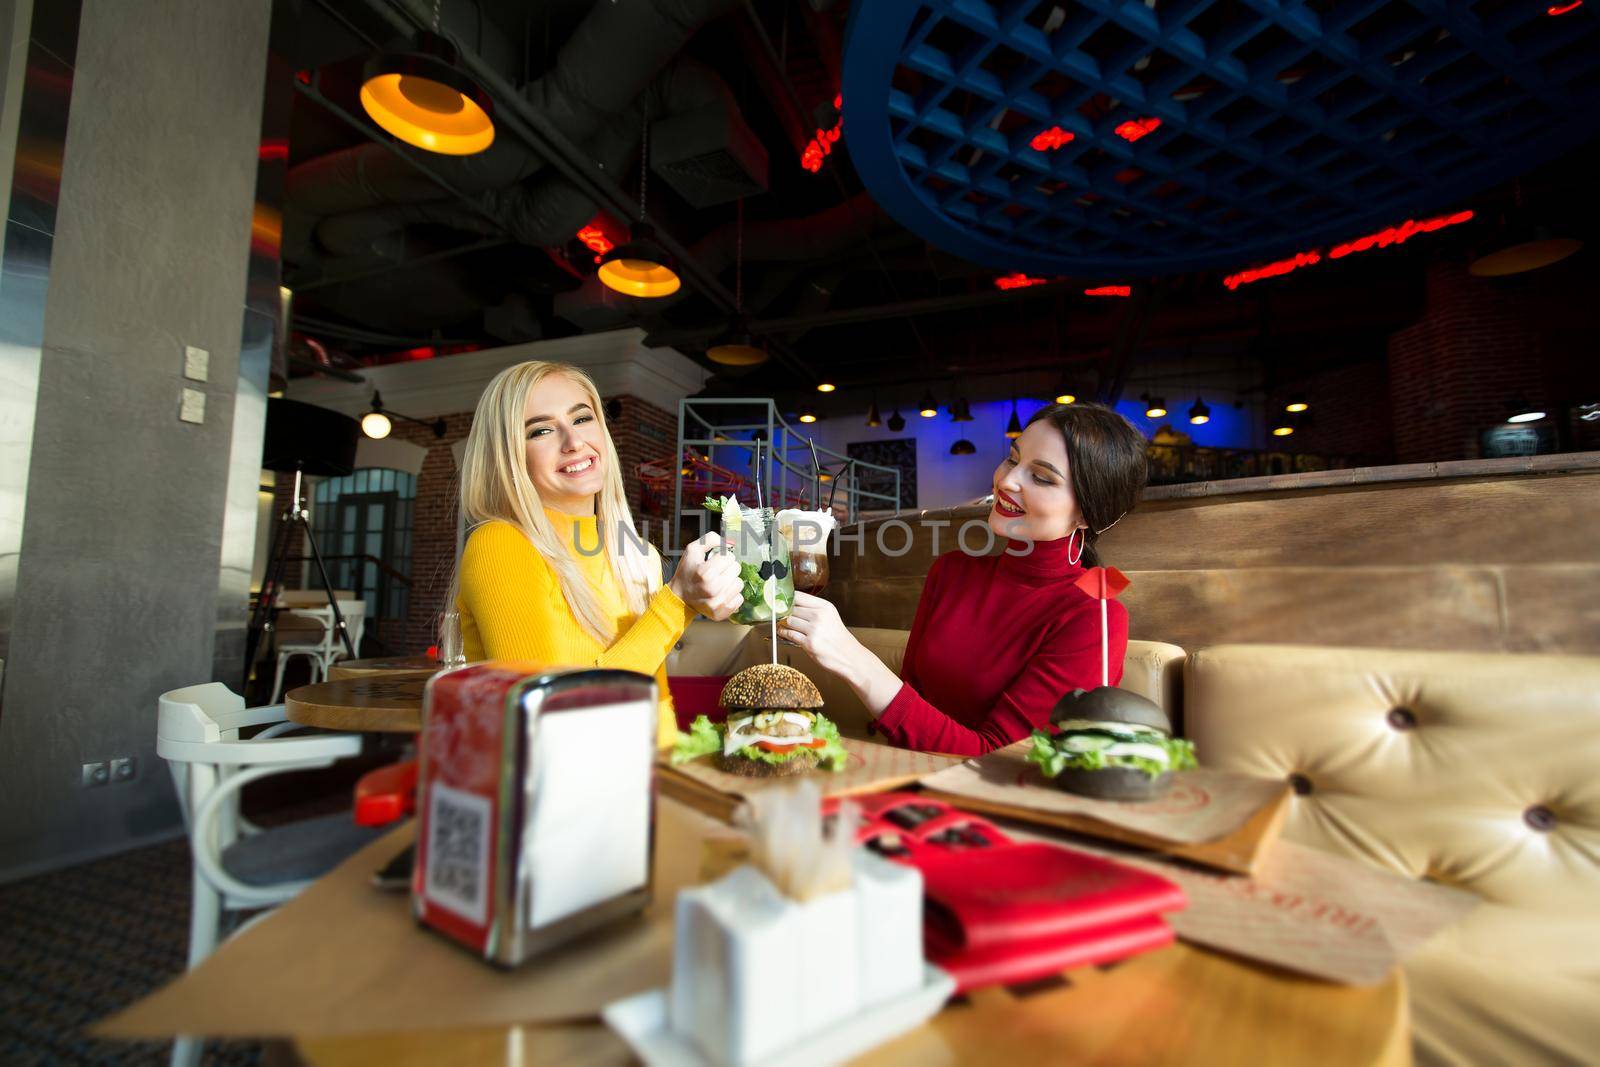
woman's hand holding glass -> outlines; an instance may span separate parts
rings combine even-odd
[[[694,610],[716,621],[723,621],[731,617],[742,605],[742,585],[738,561],[731,552],[721,551],[724,543],[720,532],[709,532],[686,548],[669,584],[674,593]]]
[[[808,653],[820,668],[838,676],[852,687],[868,712],[874,717],[881,715],[902,687],[901,679],[853,635],[843,623],[835,604],[811,594],[797,591],[792,613],[777,624],[777,636]]]

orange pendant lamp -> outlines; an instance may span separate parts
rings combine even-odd
[[[649,116],[647,111],[643,118],[639,164],[639,220],[630,229],[630,240],[605,253],[598,271],[599,280],[609,288],[624,295],[645,298],[660,298],[674,293],[682,286],[672,256],[656,239],[653,227],[645,221],[649,138]]]
[[[459,55],[454,45],[437,32],[419,31],[413,51],[384,53],[373,58],[366,66],[360,98],[365,111],[380,127],[405,143],[439,154],[462,156],[477,154],[489,148],[495,137],[492,99],[459,67]]]

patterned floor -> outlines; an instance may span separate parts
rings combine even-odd
[[[190,885],[190,862],[186,840],[179,839],[0,887],[0,1031],[0,1065],[154,1065],[168,1063],[170,1043],[123,1043],[91,1039],[83,1034],[84,1027],[148,993],[182,971],[186,954]],[[234,1067],[260,1064],[260,1045],[253,1043],[211,1043],[203,1062]]]

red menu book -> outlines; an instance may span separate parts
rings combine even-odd
[[[918,868],[923,874],[925,899],[924,941],[927,957],[956,978],[958,991],[989,985],[1030,981],[1068,969],[1113,961],[1171,943],[1174,934],[1160,915],[1186,907],[1183,889],[1156,875],[1083,852],[1044,843],[1015,843],[989,821],[916,793],[889,793],[853,799],[864,815],[856,839],[890,859]]]
[[[929,949],[950,951],[985,949],[1022,940],[1060,940],[1064,937],[1183,909],[1187,901],[1181,888],[1152,873],[1049,844],[1014,844],[995,845],[976,854],[972,851],[942,852],[921,849],[913,863],[923,872],[926,900],[925,930]]]

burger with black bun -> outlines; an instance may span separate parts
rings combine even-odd
[[[719,706],[728,709],[725,724],[712,723],[705,715],[696,718],[687,733],[680,733],[670,760],[677,765],[709,754],[720,771],[750,777],[772,777],[799,774],[815,769],[843,771],[849,758],[835,725],[817,712],[824,702],[812,680],[796,669],[781,664],[762,664],[742,670],[728,681],[719,697]]]
[[[1139,695],[1112,687],[1098,687],[1090,691],[1076,690],[1060,699],[1050,716],[1051,731],[1035,730],[1028,760],[1037,764],[1045,776],[1069,792],[1096,798],[1123,801],[1149,800],[1164,794],[1171,786],[1175,771],[1196,767],[1192,742],[1172,737],[1171,720],[1157,704]]]

